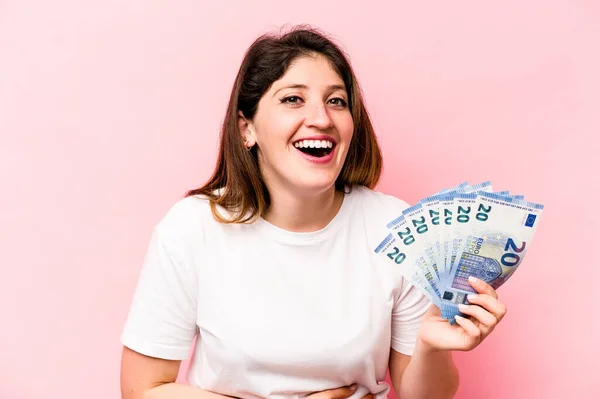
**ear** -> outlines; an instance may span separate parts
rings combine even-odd
[[[238,124],[241,135],[245,145],[248,149],[252,148],[256,144],[256,139],[253,133],[253,128],[252,123],[247,120],[243,115],[242,111],[238,111]]]

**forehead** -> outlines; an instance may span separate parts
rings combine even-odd
[[[273,83],[271,90],[276,90],[287,85],[294,84],[307,86],[309,89],[313,88],[317,89],[327,87],[333,85],[344,85],[343,80],[333,67],[327,58],[321,55],[312,55],[308,56],[302,56],[294,60],[290,65],[287,70],[281,78]]]

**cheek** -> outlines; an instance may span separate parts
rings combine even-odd
[[[349,113],[348,115],[341,118],[338,124],[337,130],[340,135],[344,140],[350,141],[352,137],[354,129],[354,125],[352,117]]]
[[[301,125],[301,121],[297,116],[284,114],[273,116],[259,126],[257,126],[257,138],[262,144],[264,148],[266,146],[271,147],[279,147],[283,144],[286,145],[287,143],[295,133]]]

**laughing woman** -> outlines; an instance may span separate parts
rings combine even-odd
[[[222,129],[219,153],[213,176],[201,187],[191,191],[174,205],[156,225],[122,335],[121,389],[123,399],[148,398],[301,398],[386,397],[391,388],[383,381],[389,369],[394,389],[401,398],[452,398],[458,387],[458,375],[450,352],[474,349],[493,329],[506,313],[493,288],[482,282],[472,284],[481,298],[462,312],[471,316],[451,326],[421,292],[371,250],[386,236],[385,225],[409,206],[405,201],[373,190],[380,176],[382,161],[379,147],[355,76],[346,57],[334,43],[316,30],[297,27],[284,35],[263,35],[247,50],[233,87]],[[181,361],[189,356],[196,338],[188,375],[188,384],[175,383]]]

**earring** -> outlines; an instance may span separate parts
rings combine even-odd
[[[248,138],[249,137],[245,136],[244,141],[244,145],[246,146],[246,150],[248,151],[252,151],[251,150],[253,146],[249,147],[247,147],[247,145],[249,141],[248,142]]]

